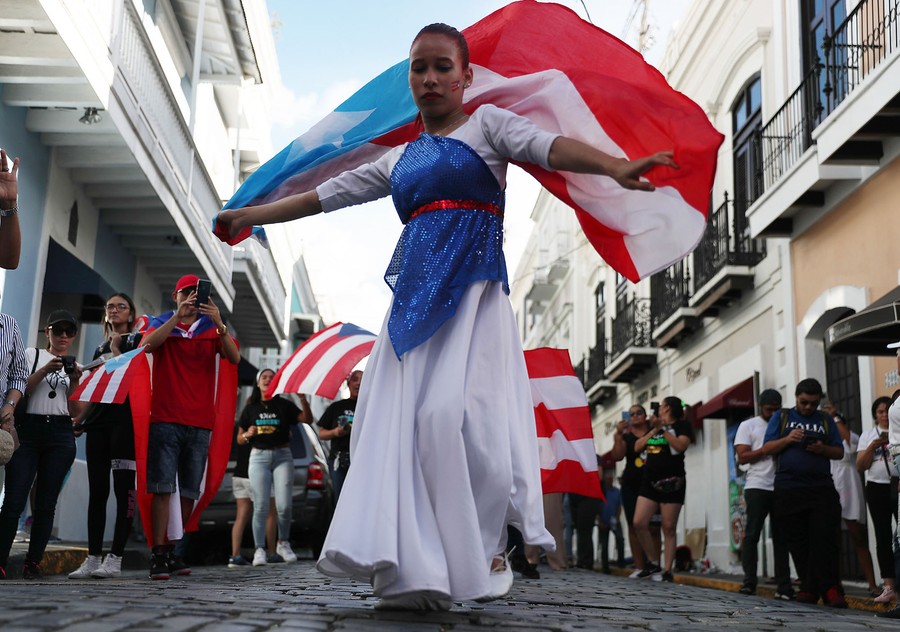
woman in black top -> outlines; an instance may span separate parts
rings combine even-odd
[[[242,414],[239,424],[243,432],[238,435],[238,445],[250,443],[251,451],[248,470],[251,487],[253,507],[252,526],[255,550],[253,566],[266,565],[265,536],[266,519],[269,509],[270,495],[275,497],[278,520],[278,541],[275,551],[288,563],[297,559],[291,548],[289,540],[292,514],[294,467],[290,443],[290,426],[299,422],[308,422],[312,420],[308,404],[302,395],[303,411],[286,399],[277,396],[270,398],[267,394],[268,387],[275,373],[270,369],[263,369],[258,373],[257,386]]]
[[[134,520],[136,500],[134,434],[130,402],[127,398],[122,404],[106,404],[94,403],[85,409],[83,421],[76,419],[76,427],[86,432],[86,459],[89,487],[87,520],[88,528],[88,555],[80,567],[68,576],[73,579],[117,577],[121,572],[121,559]],[[94,351],[93,359],[103,358],[108,359],[139,347],[143,334],[131,331],[137,315],[132,299],[126,293],[116,292],[106,300],[103,327],[106,340]],[[113,490],[116,498],[116,514],[112,545],[106,557],[102,557],[103,541],[106,523],[106,510],[110,489],[110,471],[112,471]]]
[[[651,415],[649,431],[637,439],[634,448],[637,452],[646,450],[647,457],[635,511],[634,524],[642,547],[648,561],[639,577],[645,577],[661,574],[661,580],[673,581],[671,572],[676,550],[676,525],[684,501],[686,482],[684,463],[684,454],[692,439],[692,427],[684,417],[684,409],[680,398],[669,396],[660,403],[658,415]],[[654,546],[649,527],[652,516],[659,511],[662,517],[662,529],[665,542],[665,571],[659,566],[660,554],[659,546]]]

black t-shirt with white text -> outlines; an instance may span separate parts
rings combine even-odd
[[[327,408],[318,422],[320,427],[327,430],[333,429],[343,425],[348,425],[351,430],[356,406],[357,400],[348,398],[334,402]],[[336,437],[331,440],[331,453],[349,451],[350,447],[350,432],[344,436]]]
[[[290,426],[299,422],[300,409],[290,401],[277,396],[268,401],[261,401],[246,406],[241,416],[240,427],[245,430],[254,425],[257,427],[257,434],[250,439],[250,444],[253,448],[264,449],[273,449],[289,443],[290,439]]]
[[[675,476],[685,476],[684,453],[678,453],[670,446],[663,430],[664,426],[646,442],[646,456],[645,475],[649,481],[656,481]],[[692,436],[692,429],[690,423],[686,420],[682,419],[667,427],[677,436]]]

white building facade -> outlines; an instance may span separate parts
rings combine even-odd
[[[706,233],[696,250],[676,266],[632,286],[601,261],[580,233],[573,213],[543,191],[533,211],[535,227],[511,290],[526,349],[544,345],[568,348],[591,401],[597,454],[610,450],[615,424],[628,407],[676,395],[688,406],[697,437],[686,453],[688,494],[679,525],[679,541],[689,545],[695,558],[705,557],[721,568],[735,567],[741,532],[741,482],[734,470],[731,441],[738,422],[754,414],[756,395],[765,388],[777,388],[790,406],[798,379],[816,377],[858,429],[871,423],[869,406],[897,376],[888,360],[841,355],[861,352],[852,343],[864,324],[827,327],[875,302],[878,308],[898,299],[898,255],[889,242],[873,246],[873,237],[900,223],[895,201],[899,127],[887,119],[898,93],[897,10],[896,2],[705,0],[695,2],[670,40],[661,69],[671,84],[699,104],[726,138],[720,150]],[[879,322],[884,339],[900,333],[895,310]],[[829,333],[838,347],[829,355]],[[874,260],[863,254],[874,247]]]

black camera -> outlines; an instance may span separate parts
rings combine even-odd
[[[829,438],[823,433],[814,431],[804,430],[801,445],[804,449],[817,441],[826,444]]]
[[[652,415],[659,417],[660,406],[659,402],[651,402],[650,405]]]
[[[75,371],[76,359],[75,355],[67,355],[63,356],[59,356],[59,358],[63,363],[63,369],[66,374],[70,374]]]

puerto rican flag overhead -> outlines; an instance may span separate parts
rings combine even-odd
[[[572,10],[557,4],[520,0],[499,10],[463,31],[469,43],[474,82],[464,95],[467,113],[488,102],[529,118],[544,129],[581,140],[615,156],[635,158],[670,149],[681,169],[655,168],[644,176],[658,188],[652,193],[624,190],[608,177],[545,171],[532,165],[521,165],[552,193],[575,210],[586,236],[601,256],[623,276],[635,282],[665,268],[691,252],[704,233],[721,134],[714,129],[699,106],[669,86],[662,75],[624,42],[579,18]],[[311,189],[340,172],[377,159],[392,147],[414,139],[422,129],[408,86],[408,59],[382,73],[254,173],[224,207],[235,208],[268,202]],[[250,235],[248,228],[237,240]]]
[[[70,397],[70,400],[107,404],[123,404],[136,378],[140,381],[145,375],[149,380],[149,367],[144,348],[143,347],[111,358],[91,372],[87,377],[83,379]]]
[[[335,399],[343,382],[357,363],[370,354],[377,336],[370,332],[350,323],[338,322],[314,335],[300,345],[284,365],[280,367],[270,384],[267,396],[271,397],[284,393],[301,393],[309,395],[316,395],[329,399]]]
[[[543,493],[574,493],[590,497],[603,498],[588,403],[583,386],[574,374],[568,352],[562,349],[541,348],[524,352],[535,410]]]

